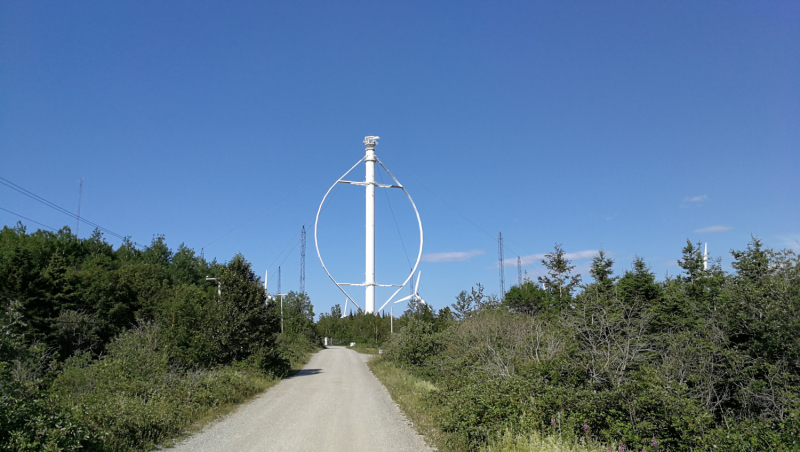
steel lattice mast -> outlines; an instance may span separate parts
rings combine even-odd
[[[504,267],[504,263],[503,242],[502,234],[500,231],[498,238],[498,249],[499,271],[500,295],[500,299],[503,300],[505,295]]]
[[[299,293],[301,294],[305,293],[305,267],[306,245],[306,231],[304,225],[303,226],[301,232],[300,269],[300,278]]]

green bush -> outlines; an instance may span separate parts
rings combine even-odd
[[[433,324],[417,317],[412,317],[408,321],[405,327],[402,331],[392,337],[390,341],[385,345],[385,353],[387,358],[399,364],[404,365],[414,366],[418,368],[423,368],[433,356],[439,353],[442,349],[442,342],[440,336],[436,332]]]
[[[684,273],[659,282],[640,257],[622,277],[612,277],[612,260],[602,253],[593,260],[591,273],[594,280],[573,296],[575,276],[559,247],[544,260],[549,275],[539,278],[542,290],[529,281],[507,293],[503,307],[481,304],[476,308],[463,291],[453,306],[460,320],[442,332],[431,319],[412,318],[387,345],[385,358],[431,380],[438,390],[426,396],[450,450],[473,450],[492,443],[506,448],[515,442],[525,445],[528,437],[558,437],[570,443],[581,441],[635,450],[688,451],[711,450],[752,451],[800,451],[800,317],[792,313],[800,312],[800,259],[794,252],[765,250],[755,238],[746,251],[733,251],[735,274],[727,274],[716,263],[705,269],[701,248],[688,242],[678,263]],[[558,300],[556,308],[542,300]]]
[[[126,332],[108,346],[108,355],[94,362],[86,355],[79,355],[67,361],[64,370],[53,382],[51,392],[62,410],[73,418],[77,418],[97,434],[104,450],[147,450],[182,431],[194,420],[209,410],[222,405],[240,402],[266,387],[273,378],[246,363],[206,371],[185,371],[170,365],[167,352],[160,342],[159,327],[152,325],[146,325]]]
[[[0,364],[0,450],[19,451],[64,451],[83,450],[92,445],[95,436],[86,425],[58,408],[47,394],[41,391],[35,382],[21,382],[12,375],[10,363],[4,362]]]

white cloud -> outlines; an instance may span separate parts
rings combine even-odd
[[[684,198],[684,202],[700,203],[705,201],[709,199],[707,195],[697,195],[699,196],[688,197]]]
[[[466,261],[473,257],[485,254],[483,250],[469,250],[471,251],[455,252],[429,253],[422,256],[421,260],[425,262],[457,262]]]
[[[726,226],[712,226],[708,227],[695,230],[694,233],[709,233],[724,232],[728,231],[732,229],[732,227]]]

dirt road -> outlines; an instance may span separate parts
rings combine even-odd
[[[427,451],[431,450],[405,419],[383,386],[371,373],[366,365],[368,357],[343,347],[332,347],[314,354],[307,366],[294,376],[281,382],[235,412],[168,450],[176,452],[248,451],[366,451],[370,452],[395,451]]]

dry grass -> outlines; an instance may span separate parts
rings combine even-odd
[[[571,443],[552,436],[543,436],[537,433],[522,435],[515,435],[507,431],[499,440],[492,441],[479,450],[482,452],[606,452],[605,446],[597,445],[588,445],[577,443]]]
[[[444,435],[436,427],[436,414],[435,407],[428,406],[424,399],[425,395],[437,389],[432,383],[415,376],[406,370],[400,368],[386,360],[379,358],[373,358],[368,364],[372,372],[385,386],[393,399],[412,422],[417,432],[421,434],[429,445],[435,446],[442,450],[447,450],[444,446]]]
[[[351,349],[359,353],[366,354],[375,355],[379,354],[379,349],[377,348],[371,347],[361,344],[356,343],[356,345],[352,347],[348,346],[347,348]]]

